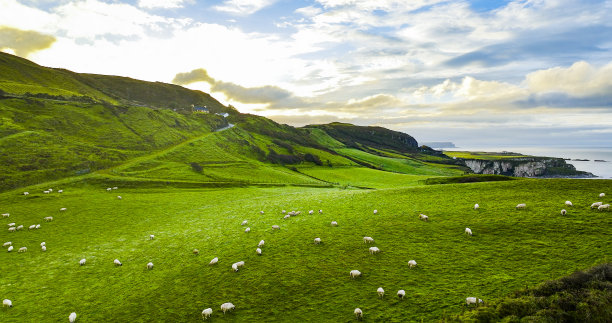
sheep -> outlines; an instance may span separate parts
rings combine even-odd
[[[262,209],[262,211],[260,211],[260,214],[263,215],[265,213]]]
[[[231,264],[233,265],[231,266],[234,272],[237,272],[238,271],[238,267],[236,263],[233,263],[235,264]]]
[[[290,218],[291,216],[288,214],[284,216],[283,219],[285,219],[285,220]]]
[[[472,236],[472,230],[469,228],[465,228],[465,233],[470,236]]]
[[[117,197],[120,201],[122,198],[121,196],[117,196]]]
[[[560,213],[562,214],[560,215],[564,215],[562,216],[566,215],[567,211],[564,209],[562,209]]]
[[[605,193],[600,193],[599,196],[601,198],[605,197]]]
[[[11,252],[13,250],[13,246],[9,246],[7,250],[9,252]]]
[[[11,246],[12,244],[12,242],[8,241],[10,242],[5,242],[3,245],[3,247]]]
[[[251,227],[247,227],[244,232],[247,233],[249,233],[251,229],[249,228]]]
[[[286,210],[282,210],[281,213],[284,214],[286,213]]]
[[[262,240],[258,243],[258,247],[260,247],[264,246],[265,242],[266,241]]]
[[[238,268],[244,266],[244,261],[238,261],[240,262],[235,262],[237,263],[232,264],[232,268],[236,273],[238,270]]]
[[[16,230],[21,230],[25,227],[22,225],[20,225],[16,227]]]
[[[321,239],[319,238],[315,238],[314,241],[315,244],[320,244],[321,243]]]
[[[59,190],[56,192],[60,193],[63,193],[63,190]]]
[[[27,195],[25,196],[29,195],[29,192],[23,192],[23,195]]]
[[[85,259],[81,259],[79,262],[80,266],[82,266],[86,264],[86,259],[84,258]]]
[[[318,213],[319,211],[319,214],[321,214],[323,213],[322,209],[319,209]]]
[[[604,205],[600,205],[598,208],[599,211],[609,210],[610,205],[608,204],[602,204]]]
[[[51,192],[47,190],[46,190],[42,192],[45,194],[49,194]]]
[[[526,208],[526,204],[524,203],[520,203],[522,204],[518,204],[515,208],[518,210],[519,209],[524,209]]]
[[[280,226],[278,225],[273,225],[272,228],[274,230],[279,230],[280,228]]]
[[[570,201],[565,201],[565,205],[570,207],[573,206],[572,202]]]
[[[16,223],[8,223],[7,226],[12,227],[16,225]]]
[[[411,268],[417,266],[417,262],[415,260],[411,260],[408,262],[409,268]]]
[[[195,255],[199,255],[199,250],[197,249],[193,249],[193,254]]]
[[[64,207],[59,209],[61,210],[59,211],[65,211],[68,209]]]
[[[46,251],[46,246],[42,246],[41,248],[43,252]]]
[[[49,192],[53,192],[53,189],[49,188],[51,189],[48,189]]]
[[[332,221],[331,224],[331,226],[338,226],[338,223],[336,221]]]
[[[69,316],[69,322],[71,323],[75,322],[76,318],[77,318],[77,314],[74,312],[72,312]]]
[[[15,227],[9,227],[8,230],[10,232],[16,232],[17,228]]]
[[[243,226],[247,224],[249,223],[247,222],[249,221],[245,220],[240,224]]]
[[[23,253],[27,252],[27,247],[22,247],[21,248],[20,247],[18,251],[19,253]]]
[[[378,296],[381,298],[383,298],[384,294],[384,289],[381,287],[380,286],[377,290]]]
[[[297,211],[296,210],[295,215],[300,215],[301,213],[301,211]]]
[[[373,214],[377,214],[378,212],[379,211],[375,209],[373,212]]]
[[[211,308],[207,308],[203,310],[202,313],[203,318],[206,319],[210,317],[212,315],[213,311]]]
[[[154,240],[155,237],[152,233],[149,237],[149,240]]]
[[[406,292],[403,290],[399,290],[397,293],[398,298],[403,299],[405,296]]]
[[[355,278],[359,276],[361,276],[361,272],[358,270],[351,270],[350,272],[350,276],[351,278]]]
[[[218,257],[213,258],[210,262],[209,265],[213,265],[218,263]]]
[[[474,210],[479,210],[479,204],[475,204],[474,206]]]
[[[475,304],[477,303],[478,300],[478,303],[483,303],[483,301],[482,299],[478,299],[475,297],[467,297],[466,300],[466,305]]]
[[[47,217],[46,217],[43,219],[47,222],[51,222],[53,221],[53,217],[49,216]]]
[[[259,248],[257,248],[256,251],[257,255],[261,255],[262,254],[262,250]]]
[[[364,243],[373,243],[374,241],[375,240],[371,237],[366,236],[366,237],[363,238]]]
[[[363,313],[361,309],[359,308],[355,308],[354,313],[357,319],[361,319],[363,315]]]
[[[309,212],[309,215],[311,215],[315,212],[313,210],[309,210],[308,214]]]
[[[146,264],[147,268],[148,269],[150,270],[153,269],[153,264],[154,263],[150,262]]]
[[[36,224],[35,227],[35,229],[39,229],[41,227],[40,224]]]
[[[36,229],[36,225],[30,225],[28,229],[29,230],[31,230]]]
[[[114,262],[115,265],[118,266],[122,266],[122,263],[117,259],[115,259]]]
[[[229,303],[223,303],[221,306],[221,310],[222,310],[224,314],[228,311],[235,309],[235,306],[233,304],[228,302]]]
[[[117,187],[112,187],[113,190],[117,190],[119,188]]]
[[[424,221],[428,221],[428,216],[424,214],[419,214],[419,219],[423,220]]]
[[[9,308],[13,306],[12,303],[12,301],[8,299],[4,299],[3,302],[3,307],[9,307]]]
[[[42,246],[40,247],[46,246],[46,242],[41,242],[40,246]]]
[[[594,202],[596,203],[592,203],[591,208],[592,209],[593,209],[597,208],[603,204],[602,202]]]
[[[370,254],[373,254],[381,252],[379,251],[381,250],[377,247],[370,247],[369,250]]]
[[[10,213],[5,213],[3,214],[2,215],[3,218],[8,218],[10,215]]]
[[[111,191],[113,189],[109,187],[110,188],[105,189],[108,191]]]

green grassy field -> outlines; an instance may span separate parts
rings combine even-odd
[[[612,226],[609,213],[589,210],[589,206],[601,191],[610,191],[610,182],[603,180],[522,180],[506,182],[436,185],[370,190],[291,187],[257,187],[216,189],[158,188],[131,185],[107,192],[105,186],[74,182],[55,187],[65,193],[42,194],[40,186],[27,197],[14,191],[0,194],[0,211],[11,215],[1,220],[2,224],[12,222],[25,225],[26,230],[11,233],[4,229],[0,233],[0,242],[12,241],[15,248],[29,247],[26,253],[0,251],[2,297],[13,300],[14,308],[1,310],[2,322],[53,322],[65,319],[74,310],[82,321],[115,321],[138,322],[200,321],[202,309],[212,307],[214,321],[318,321],[333,322],[354,320],[353,308],[361,307],[365,321],[430,321],[459,311],[466,296],[476,296],[488,301],[503,297],[513,290],[554,278],[609,260],[612,252],[609,247]],[[224,302],[234,302],[236,310],[224,316],[218,308]],[[283,221],[282,209],[303,211],[301,215]],[[566,199],[575,203],[564,218],[559,213]],[[230,264],[242,260],[247,264],[237,272],[232,272]],[[348,278],[351,269],[359,269],[364,275],[356,279]],[[263,255],[257,256],[254,251],[260,240],[264,240]],[[406,290],[408,296],[400,302],[394,294],[400,289]],[[369,255],[368,246],[379,246],[381,254]],[[371,245],[363,244],[362,236],[372,236],[376,242]],[[377,287],[383,287],[387,294],[382,300],[376,296]],[[242,220],[249,220],[250,233],[243,233]],[[513,209],[517,203],[527,203],[528,209],[519,211]],[[430,215],[430,223],[418,220],[418,213]],[[310,209],[322,209],[324,214],[307,215]],[[468,226],[475,234],[469,238],[462,232]],[[409,270],[407,263],[413,258],[419,265]],[[219,263],[213,267],[207,264],[214,257],[219,257]],[[29,225],[39,223],[40,230],[27,231]],[[319,236],[324,243],[316,246],[312,240]],[[115,257],[123,262],[121,268],[113,265]],[[54,222],[43,222],[44,216],[54,216]],[[154,262],[154,270],[145,269],[148,261]],[[480,212],[472,209],[474,202],[481,204]],[[39,245],[46,241],[47,251],[43,253]],[[329,226],[331,220],[338,221],[339,227]],[[275,224],[282,226],[278,232],[270,228]],[[195,247],[201,252],[197,257],[191,253]],[[81,267],[78,263],[84,257],[88,263]]]

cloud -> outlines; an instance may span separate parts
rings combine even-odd
[[[194,2],[191,0],[138,0],[138,6],[142,8],[156,9],[159,8],[167,9],[172,8],[182,8],[185,4]]]
[[[250,15],[262,9],[275,3],[278,0],[226,0],[220,5],[213,7],[218,11],[225,12],[230,14],[239,15]]]
[[[612,96],[612,62],[600,68],[596,68],[584,61],[579,61],[567,68],[556,67],[531,73],[526,76],[526,83],[530,90],[537,93],[560,92],[575,97],[583,97],[608,94],[607,95]]]
[[[10,27],[0,26],[0,50],[10,49],[18,56],[26,57],[32,53],[41,50],[49,48],[57,39],[53,36],[44,34],[34,31],[26,31]]]
[[[187,85],[192,83],[201,82],[206,82],[212,85],[217,81],[209,76],[208,72],[204,69],[200,68],[201,69],[196,69],[189,72],[181,73],[176,74],[172,82],[172,83],[180,85]]]

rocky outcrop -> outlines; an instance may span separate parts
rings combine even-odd
[[[594,177],[594,175],[587,172],[577,171],[573,165],[567,163],[562,158],[531,157],[520,158],[513,158],[492,160],[476,159],[463,159],[465,166],[469,167],[475,174],[493,174],[520,177]]]

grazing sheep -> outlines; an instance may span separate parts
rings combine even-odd
[[[278,225],[273,225],[272,228],[274,230],[279,230],[280,228],[280,226]]]
[[[403,290],[399,290],[397,293],[398,298],[403,299],[405,296],[406,292]]]
[[[10,232],[14,232],[18,229],[15,227],[9,227],[8,230]]]
[[[516,207],[516,209],[524,209],[526,208],[526,204],[525,203],[520,203],[522,204],[518,204]]]
[[[355,278],[359,276],[361,276],[361,272],[358,270],[351,270],[350,272],[350,276],[351,278]]]
[[[591,209],[593,209],[597,208],[603,204],[602,202],[596,202],[591,205]]]
[[[16,230],[21,230],[25,227],[22,225],[20,225],[16,227]]]
[[[11,307],[13,306],[11,300],[7,299],[4,299],[3,302],[3,307]]]
[[[321,243],[321,239],[319,238],[315,238],[314,241],[315,244],[320,244]]]
[[[336,221],[332,221],[331,224],[331,226],[338,226],[338,223]]]
[[[42,192],[45,194],[49,194],[51,192],[47,190],[46,190]]]
[[[29,196],[29,192],[23,192],[23,194],[27,196],[28,194]]]
[[[51,189],[48,189],[49,192],[53,192],[53,189],[49,188]]]
[[[234,272],[237,272],[238,271],[238,267],[236,263],[233,263],[235,264],[231,264],[233,265],[231,266]]]
[[[155,237],[152,233],[149,237],[149,240],[154,240]]]
[[[354,311],[354,313],[357,319],[361,319],[363,315],[363,314],[362,310],[360,308],[356,308]]]
[[[570,201],[565,201],[565,205],[567,206],[571,206],[569,207],[573,206],[572,202]]]
[[[428,221],[428,216],[424,214],[419,214],[419,219],[423,220],[424,221]]]
[[[369,250],[370,254],[373,254],[381,252],[379,251],[381,250],[377,247],[370,247]]]
[[[40,228],[40,224],[36,224],[35,227],[35,229],[39,229]]]
[[[264,246],[265,242],[266,241],[262,240],[258,243],[258,247],[260,247]]]
[[[7,250],[9,252],[11,252],[13,250],[13,246],[9,246]]]
[[[475,304],[477,303],[478,300],[478,303],[483,303],[483,301],[482,299],[478,299],[475,297],[467,297],[466,300],[466,305]]]
[[[247,227],[244,232],[247,233],[249,233],[251,229],[249,228],[251,227]]]
[[[114,264],[118,266],[122,266],[122,263],[117,259],[115,259],[114,262]]]
[[[371,237],[366,236],[366,237],[363,238],[364,243],[373,243],[374,241],[375,240]]]
[[[5,242],[3,245],[3,247],[11,246],[12,244],[12,242],[8,241],[10,242]]]
[[[118,189],[118,187],[114,187],[111,189],[116,190]]]
[[[15,223],[8,223],[7,226],[12,227],[16,225]]]
[[[72,323],[76,321],[77,315],[75,312],[72,312],[69,316],[69,322]]]
[[[232,265],[232,269],[236,272],[238,271],[238,267],[240,267],[244,266],[244,261],[240,261],[238,262],[237,262],[233,264]]]
[[[86,259],[81,259],[79,262],[80,266],[81,266],[85,265],[86,261]]]
[[[209,265],[213,265],[218,263],[218,257],[213,258],[210,262]]]
[[[309,210],[308,214],[309,212],[309,215],[311,215],[315,212],[313,210]]]
[[[265,211],[260,211],[260,215],[261,213],[263,216],[264,212]]]
[[[378,212],[379,211],[375,209],[373,212],[373,214],[377,214]]]
[[[202,315],[204,319],[206,319],[210,317],[212,315],[213,311],[211,308],[207,308],[202,311]]]
[[[378,296],[381,298],[383,298],[384,294],[384,289],[381,287],[380,286],[377,290]]]
[[[152,268],[153,270],[153,264],[154,263],[151,262],[147,263],[147,269],[151,270]]]
[[[567,211],[564,209],[561,210],[561,215],[566,215]]]
[[[610,205],[608,204],[602,204],[604,205],[600,205],[598,208],[599,211],[608,210],[609,210]]]
[[[120,201],[122,198],[121,196],[117,196],[117,197]]]
[[[46,242],[41,242],[40,246],[41,244],[41,248],[42,246],[46,246]]]
[[[472,232],[470,228],[465,228],[465,233],[470,236],[472,236]]]
[[[28,229],[29,230],[31,230],[36,229],[36,225],[30,225]]]
[[[599,196],[601,198],[605,197],[605,193],[600,193]]]
[[[282,210],[281,213],[284,214],[286,213],[286,210]]]
[[[27,247],[23,247],[19,248],[18,252],[21,253],[27,252]]]
[[[58,190],[58,193],[63,193],[63,190]]]
[[[46,217],[43,219],[47,222],[49,222],[53,221],[53,217],[49,216],[47,217]]]
[[[296,211],[294,215],[300,215],[301,213],[301,211]]]
[[[6,218],[10,216],[10,213],[5,213],[1,215],[3,216],[1,217]]]
[[[288,214],[284,216],[283,219],[289,219],[291,216]]]
[[[479,208],[479,204],[475,204],[474,206],[474,210],[478,210]]]
[[[61,210],[59,211],[65,211],[68,209],[64,207],[59,209]]]
[[[223,303],[221,306],[221,310],[222,310],[224,314],[228,311],[235,309],[235,306],[233,304],[228,302],[229,303]]]
[[[249,223],[247,222],[249,221],[245,220],[240,224],[243,226],[247,224]]]
[[[46,251],[46,246],[43,246],[41,247],[42,251]]]
[[[199,254],[199,250],[197,249],[193,249],[193,253],[194,255],[198,255]]]
[[[108,191],[111,191],[113,189],[109,187],[110,188],[105,189]]]
[[[323,213],[322,209],[319,209],[318,213],[319,211],[319,214],[321,214]]]
[[[262,250],[259,248],[257,248],[256,251],[257,254],[260,255],[262,254]]]
[[[415,260],[411,260],[407,263],[409,264],[409,268],[411,268],[417,266],[417,264]]]

